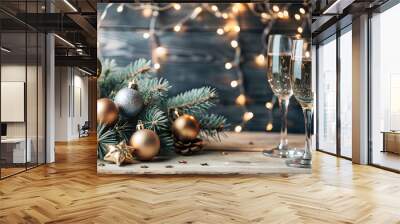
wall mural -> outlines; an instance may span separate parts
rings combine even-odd
[[[98,151],[99,167],[106,166],[110,163],[120,165],[136,161],[147,161],[169,156],[173,151],[178,155],[193,155],[202,150],[206,141],[211,140],[219,141],[225,130],[240,133],[244,131],[258,131],[275,132],[280,130],[280,115],[278,101],[270,87],[266,73],[266,64],[267,38],[269,34],[281,34],[295,39],[310,38],[310,17],[307,4],[227,3],[222,4],[188,3],[143,4],[139,3],[100,3],[98,7],[98,17],[99,99],[97,104],[98,110]],[[289,103],[288,122],[289,132],[304,133],[303,113],[293,96]],[[185,159],[178,163],[186,163]]]

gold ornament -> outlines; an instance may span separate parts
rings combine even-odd
[[[110,125],[117,121],[119,112],[117,107],[112,100],[111,100],[107,98],[97,99],[97,122],[99,123],[103,123],[107,125]]]
[[[132,151],[133,149],[126,144],[125,141],[123,141],[116,145],[107,145],[107,151],[108,151],[104,158],[105,161],[107,161],[115,163],[119,166],[124,163],[131,163],[135,160],[134,159],[132,155]]]
[[[174,135],[178,140],[186,142],[187,141],[191,141],[195,139],[198,135],[200,131],[200,125],[198,121],[197,121],[195,117],[187,114],[186,114],[179,116],[173,123],[172,127],[172,131]]]
[[[134,155],[140,160],[144,161],[153,159],[159,152],[160,148],[160,141],[158,136],[154,131],[147,129],[145,129],[143,123],[139,119],[137,127],[136,128],[137,131],[131,136],[130,141],[130,145],[135,151],[134,150]]]

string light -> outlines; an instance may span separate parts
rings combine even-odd
[[[270,110],[274,107],[273,106],[272,102],[266,102],[265,107]]]
[[[270,19],[270,15],[264,12],[262,14],[261,12],[261,17],[264,19]]]
[[[254,114],[251,112],[245,112],[243,115],[243,120],[246,122],[250,120],[254,117]]]
[[[216,32],[217,32],[218,35],[223,35],[224,34],[224,30],[222,28],[218,28]]]
[[[175,33],[176,32],[179,32],[181,29],[181,25],[177,24],[179,25],[175,25],[174,28]]]
[[[302,27],[298,27],[297,30],[298,33],[302,33],[303,32],[303,28]]]
[[[233,48],[239,47],[238,46],[238,42],[236,40],[232,40],[231,43],[230,43]]]
[[[257,65],[261,66],[265,65],[265,56],[263,54],[259,54],[259,55],[255,57],[255,61]]]
[[[300,20],[301,18],[301,16],[300,15],[296,13],[294,16],[294,17],[296,20]]]
[[[270,131],[274,128],[273,127],[272,123],[268,123],[266,126],[266,131]]]
[[[177,3],[174,3],[173,6],[174,9],[178,11],[179,10],[181,9],[181,5]]]
[[[143,37],[144,39],[148,39],[150,36],[151,35],[147,32],[145,32],[144,34],[143,32]]]
[[[239,13],[241,12],[246,8],[242,5],[244,4],[238,3],[234,3],[234,5],[232,7],[232,12],[235,13]]]
[[[152,14],[152,9],[149,7],[145,7],[142,12],[142,15],[145,17],[150,17]]]
[[[306,12],[304,8],[300,8],[299,11],[301,14],[305,14],[305,12]]]
[[[289,12],[286,10],[284,10],[283,13],[284,18],[289,18]]]
[[[242,126],[238,125],[236,127],[235,125],[234,131],[238,133],[240,133],[242,130]]]
[[[237,104],[241,106],[244,106],[246,103],[246,98],[244,94],[240,94],[236,99],[235,101],[236,103]]]
[[[155,51],[156,55],[160,57],[165,56],[167,53],[167,49],[164,47],[160,46],[156,48]]]
[[[239,82],[237,80],[233,80],[233,82],[232,80],[230,84],[232,88],[236,88],[238,86]]]
[[[124,4],[120,4],[117,8],[117,12],[120,13],[122,13],[124,9]]]
[[[203,4],[195,8],[192,13],[180,20],[172,29],[176,32],[181,32],[184,24],[191,19],[196,19],[199,14],[206,8],[216,17],[225,19],[227,22],[225,26],[217,29],[216,32],[219,35],[229,34],[230,38],[235,32],[237,36],[241,30],[241,28],[238,23],[238,14],[246,9],[246,4],[238,3],[234,3],[229,11],[222,12],[215,4],[210,6]],[[240,68],[241,50],[238,40],[239,35],[232,40],[231,38],[230,44],[232,48],[235,48],[235,58],[230,62],[225,62],[225,69],[229,70],[233,68],[237,69],[238,78],[230,82],[231,87],[235,88],[239,87],[240,94],[235,98],[235,103],[243,108],[242,121],[240,125],[235,126],[234,131],[237,132],[241,132],[245,126],[246,122],[254,118],[254,114],[248,110],[246,106],[248,98],[246,96],[246,92],[243,86],[243,73]],[[154,69],[158,70],[162,67],[158,62],[158,58],[164,56],[166,57],[168,52],[166,48],[161,45],[158,41],[156,29],[154,23],[150,23],[149,32],[144,32],[142,35],[144,39],[148,39],[153,36],[156,37],[151,39],[153,48],[152,60]],[[181,4],[173,3],[166,6],[159,7],[159,6],[147,4],[138,9],[141,10],[144,17],[148,17],[153,16],[152,20],[157,18],[159,11],[163,11],[171,9],[181,10]],[[262,21],[266,22],[266,20],[278,18],[284,19],[289,18],[289,14],[288,10],[279,11],[282,10],[275,4],[271,9],[277,14],[273,17],[268,12],[256,13]],[[261,54],[256,56],[255,57],[255,63],[260,66],[264,66],[266,62],[265,55]],[[266,126],[266,130],[272,130],[272,116],[270,111],[269,114],[269,122]],[[296,13],[293,17],[297,20],[301,19],[300,15],[305,13],[304,9],[300,7],[299,12],[300,14]],[[274,99],[272,102],[267,102],[265,106],[272,111]],[[117,8],[117,12],[122,12],[124,9],[124,5],[120,4]],[[247,4],[250,9],[254,9],[254,5]],[[101,21],[106,16],[104,12],[101,17]],[[298,28],[298,33],[304,32],[302,27],[300,32]]]
[[[225,64],[225,69],[228,70],[229,70],[233,67],[232,63],[228,62],[226,63]]]

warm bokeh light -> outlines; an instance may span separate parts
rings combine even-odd
[[[122,13],[124,9],[124,5],[122,4],[120,4],[117,8],[117,12],[120,13]]]
[[[180,10],[181,9],[181,5],[177,3],[175,3],[174,2],[173,7],[175,10]]]
[[[242,131],[242,126],[238,125],[236,127],[235,125],[234,131],[238,133]]]
[[[284,18],[289,18],[289,12],[286,10],[284,10],[283,13]]]
[[[230,84],[232,88],[236,88],[238,86],[239,82],[237,80],[233,80],[233,82],[232,80]]]
[[[274,128],[273,127],[272,123],[268,123],[266,126],[266,131],[270,131]]]
[[[167,53],[167,49],[164,47],[160,46],[156,48],[155,51],[156,55],[161,57],[166,55]]]
[[[218,12],[218,7],[216,5],[212,5],[211,7],[212,11],[216,12],[217,10]]]
[[[261,12],[261,17],[264,19],[270,19],[271,16],[267,13],[263,12],[262,14]]]
[[[255,61],[257,65],[262,66],[266,65],[265,64],[265,56],[263,54],[259,54],[259,55],[255,57]]]
[[[181,29],[181,25],[177,24],[179,25],[175,25],[174,28],[175,33],[176,32],[179,32]]]
[[[299,11],[301,14],[305,14],[306,12],[304,8],[300,8]]]
[[[233,67],[232,63],[228,62],[226,63],[225,64],[225,69],[229,70]]]
[[[303,28],[302,27],[298,27],[297,30],[298,33],[302,33],[303,32]]]
[[[238,42],[236,40],[232,40],[231,42],[231,46],[234,48],[238,47]]]
[[[153,66],[155,70],[156,69],[157,70],[161,68],[161,65],[159,63],[155,63]]]
[[[222,28],[218,28],[216,32],[217,32],[218,35],[223,35],[224,34],[224,30]]]
[[[246,96],[244,94],[240,94],[236,99],[235,101],[236,103],[237,104],[241,106],[244,106],[246,103]]]
[[[143,37],[144,39],[148,39],[150,36],[151,35],[147,32],[145,32],[144,34],[143,32]]]
[[[243,4],[239,3],[234,3],[234,5],[232,7],[232,12],[235,13],[239,13],[245,10],[245,6]]]
[[[247,122],[247,121],[251,120],[254,116],[255,115],[251,112],[245,112],[243,115],[243,120]]]
[[[236,32],[240,32],[241,28],[240,30],[240,26],[236,25],[235,27],[234,25],[234,31]]]
[[[300,20],[301,18],[302,17],[298,14],[295,14],[294,17],[296,20]]]
[[[277,14],[278,18],[283,19],[284,17],[284,16],[283,12],[278,12]]]
[[[278,6],[277,5],[273,5],[272,9],[274,12],[278,12],[280,10]]]
[[[227,19],[229,18],[229,15],[226,13],[222,13],[222,18]]]
[[[265,107],[270,110],[274,107],[273,106],[272,102],[266,102]]]
[[[145,7],[142,12],[142,15],[145,17],[150,17],[152,14],[152,9],[149,7]]]

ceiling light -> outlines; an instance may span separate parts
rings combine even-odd
[[[67,4],[73,11],[78,12],[78,10],[67,0],[63,0],[65,4]]]
[[[60,40],[71,47],[75,48],[75,45],[68,41],[62,37],[56,34],[53,35],[58,38]]]
[[[1,51],[3,51],[7,53],[10,53],[12,51],[4,47],[1,47],[1,49],[0,47]]]

